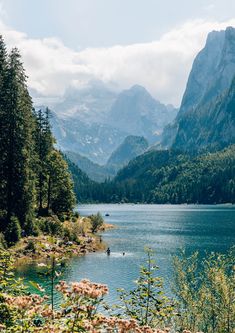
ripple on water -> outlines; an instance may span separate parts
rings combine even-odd
[[[160,267],[159,274],[165,278],[168,292],[170,292],[170,283],[172,279],[172,264],[171,266],[172,255],[176,254],[180,248],[186,248],[187,252],[198,250],[202,253],[205,251],[218,251],[223,252],[227,250],[230,246],[235,244],[235,205],[229,205],[210,206],[190,205],[128,205],[83,205],[78,207],[79,212],[83,215],[89,215],[99,211],[108,223],[116,224],[117,228],[108,230],[101,235],[103,239],[111,249],[111,255],[109,256],[104,252],[100,252],[88,255],[78,258],[74,258],[70,261],[63,278],[69,281],[77,281],[83,278],[88,278],[93,281],[108,284],[110,291],[107,301],[112,302],[116,299],[116,288],[121,287],[129,289],[134,287],[133,281],[138,278],[139,265],[144,263],[145,259],[144,247],[149,246],[155,250],[157,262]],[[46,284],[37,275],[35,266],[22,266],[19,275],[24,276],[29,280],[34,280]],[[110,216],[104,217],[107,212]],[[121,255],[125,251],[125,256]]]

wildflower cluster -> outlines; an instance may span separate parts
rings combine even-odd
[[[50,297],[30,294],[23,287],[21,282],[15,280],[12,270],[12,262],[5,253],[0,254],[0,333],[31,333],[35,332],[52,333],[76,333],[80,332],[95,333],[209,333],[234,333],[234,275],[233,252],[226,257],[213,255],[204,262],[204,271],[197,275],[196,271],[197,255],[195,254],[188,262],[182,258],[175,259],[176,271],[176,293],[178,297],[178,304],[176,309],[164,295],[162,289],[162,281],[153,274],[157,267],[152,259],[152,252],[148,250],[147,266],[141,267],[140,276],[136,283],[136,288],[131,292],[120,291],[120,297],[124,305],[122,311],[118,313],[119,306],[108,316],[97,311],[104,303],[104,297],[108,292],[107,286],[102,284],[94,283],[88,280],[72,283],[61,281],[55,286],[56,290],[61,294],[63,301],[60,306],[54,306],[54,287],[56,262],[52,259],[52,267],[46,275],[51,282],[52,290]],[[43,293],[43,288],[36,286],[38,290]]]
[[[12,319],[11,323],[4,322],[0,327],[1,332],[7,333],[14,332],[35,332],[58,333],[88,332],[89,333],[109,333],[113,332],[118,333],[169,333],[169,329],[164,330],[154,329],[147,326],[139,326],[136,320],[132,319],[129,320],[116,317],[108,317],[98,313],[98,307],[102,302],[103,296],[107,294],[108,290],[107,286],[101,284],[93,283],[88,280],[82,280],[81,282],[68,284],[62,280],[55,288],[62,293],[65,301],[58,310],[52,311],[51,306],[46,303],[48,297],[41,297],[37,295],[11,296],[6,296],[4,301],[8,308],[9,313],[11,313]]]

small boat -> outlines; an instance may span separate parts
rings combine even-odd
[[[107,212],[105,215],[106,217],[110,216]]]

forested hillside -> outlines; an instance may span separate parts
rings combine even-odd
[[[38,228],[35,218],[43,215],[58,214],[71,211],[75,203],[72,180],[68,170],[67,165],[60,152],[54,148],[54,139],[52,135],[49,121],[50,113],[48,109],[44,111],[34,111],[33,108],[31,98],[28,92],[26,81],[26,76],[18,49],[13,49],[8,55],[2,37],[0,37],[0,157],[0,231],[5,237],[8,244],[12,244],[18,240],[22,234],[27,235],[36,234]]]
[[[112,182],[106,182],[102,184],[94,184],[90,189],[90,196],[93,201],[104,202],[136,202],[159,203],[170,203],[174,204],[191,203],[213,204],[218,203],[235,202],[235,144],[223,150],[215,153],[210,153],[195,157],[177,152],[173,151],[156,151],[148,152],[131,161],[128,165],[120,171]]]

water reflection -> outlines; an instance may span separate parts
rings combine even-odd
[[[123,287],[129,289],[133,287],[133,282],[138,276],[139,267],[145,260],[144,247],[148,246],[155,250],[157,262],[160,267],[159,274],[165,278],[168,292],[170,294],[170,284],[172,280],[172,264],[171,266],[172,255],[176,254],[180,248],[185,248],[187,252],[192,252],[198,249],[202,254],[206,251],[216,251],[223,252],[227,250],[231,245],[235,244],[235,207],[231,205],[211,206],[194,206],[182,205],[178,206],[164,205],[83,205],[78,207],[78,211],[83,215],[88,215],[100,211],[104,217],[107,212],[110,215],[104,218],[109,223],[115,224],[117,228],[106,231],[102,236],[103,239],[111,249],[111,255],[109,256],[104,252],[93,253],[79,258],[73,258],[66,269],[64,279],[68,281],[76,281],[82,278],[88,278],[93,281],[108,284],[110,291],[108,298],[108,302],[112,302],[116,297],[116,287]],[[36,272],[37,270],[35,266],[31,265],[30,267],[24,266],[19,274],[26,276],[28,280],[40,280]]]

